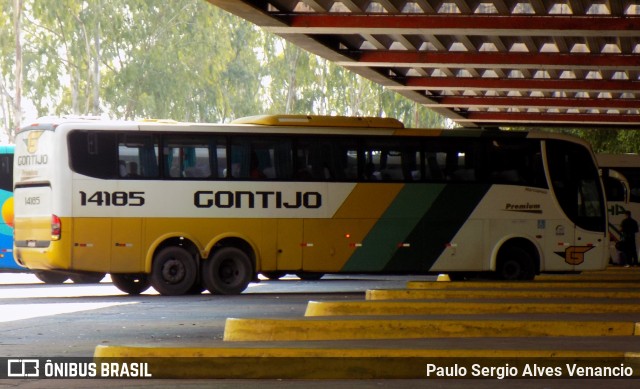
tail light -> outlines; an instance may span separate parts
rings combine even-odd
[[[55,241],[60,240],[61,236],[61,221],[59,217],[55,215],[52,215],[51,220],[51,240]]]

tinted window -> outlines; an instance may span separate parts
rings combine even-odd
[[[420,153],[416,142],[410,142],[397,139],[373,139],[366,142],[364,147],[362,156],[363,162],[363,172],[360,178],[367,181],[416,181],[421,179]]]
[[[68,143],[69,148],[71,169],[75,172],[85,175],[98,178],[118,178],[117,134],[113,133],[77,130],[73,131],[69,134]]]
[[[266,180],[284,180],[291,179],[293,175],[292,148],[291,140],[288,138],[272,137],[233,137],[231,143],[231,178]]]
[[[495,139],[490,141],[488,145],[487,162],[487,169],[490,181],[497,184],[503,184],[522,185],[547,188],[548,185],[545,177],[540,146],[540,142],[536,140],[515,139]]]
[[[8,191],[12,191],[13,181],[13,154],[0,154],[0,189]]]
[[[166,137],[164,143],[164,177],[173,178],[198,179],[201,178],[222,178],[227,170],[226,161],[226,141],[224,137],[216,136],[186,135],[172,135]]]
[[[125,134],[120,134],[118,138],[118,168],[119,176],[123,178],[155,178],[159,176],[158,142],[155,136],[148,134],[127,133]]]
[[[557,200],[567,216],[578,226],[591,231],[606,231],[604,198],[601,190],[599,172],[588,150],[577,144],[555,140],[548,140],[546,143],[548,163],[551,181]]]
[[[445,139],[439,138],[425,140],[424,151],[425,177],[426,181],[438,181],[471,182],[481,180],[482,176],[479,170],[481,166],[481,158],[479,145],[477,143],[465,141],[464,139],[452,138]]]
[[[605,193],[607,201],[617,201],[621,202],[625,201],[627,192],[625,184],[617,178],[613,177],[609,175],[609,169],[603,169],[602,180],[605,189]]]
[[[640,169],[636,168],[620,168],[616,167],[615,169],[625,176],[629,184],[630,190],[629,202],[640,203]]]

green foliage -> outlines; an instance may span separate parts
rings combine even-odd
[[[166,1],[154,0],[72,0],[48,1],[24,0],[24,19],[22,25],[24,66],[23,99],[32,102],[38,116],[74,114],[80,115],[105,114],[113,118],[169,118],[181,121],[222,122],[244,116],[268,113],[386,116],[400,118],[409,127],[443,127],[443,118],[428,110],[345,69],[313,55],[201,0]],[[11,32],[12,5],[3,2],[0,11],[0,27],[9,34],[0,34],[0,87],[4,86],[0,109],[5,125],[10,128],[10,95],[13,76],[15,42]]]
[[[630,129],[600,128],[557,128],[555,129],[547,129],[547,131],[556,132],[571,135],[585,140],[590,143],[595,153],[608,153],[612,154],[633,153],[638,153],[638,145],[640,145],[640,132]]]

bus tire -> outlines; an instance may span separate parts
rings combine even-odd
[[[111,274],[111,278],[114,285],[120,290],[131,295],[138,295],[147,290],[151,286],[148,275],[144,274]]]
[[[182,247],[172,246],[163,249],[156,254],[153,264],[151,276],[151,284],[160,294],[168,296],[183,295],[189,292],[193,287],[197,279],[197,267],[192,255]]]
[[[517,246],[504,246],[498,254],[496,271],[499,278],[503,280],[533,280],[535,277],[535,271],[533,259],[527,251]]]
[[[287,274],[284,272],[274,271],[270,271],[272,272],[263,272],[262,275],[268,279],[271,280],[279,280]]]
[[[65,273],[50,271],[34,271],[34,274],[38,279],[47,284],[62,284],[70,277]]]
[[[294,274],[302,280],[307,281],[316,281],[321,279],[325,274],[323,273],[300,272]]]
[[[105,276],[105,273],[75,273],[68,276],[74,283],[79,284],[87,284],[100,283]]]
[[[218,294],[229,295],[242,293],[247,287],[253,278],[253,267],[250,259],[246,252],[236,247],[223,247],[215,252],[212,257],[203,263],[202,272],[202,277],[203,283],[209,292],[213,294]]]

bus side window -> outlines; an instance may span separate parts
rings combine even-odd
[[[69,133],[69,149],[70,167],[74,172],[91,177],[105,179],[114,179],[119,177],[119,161],[117,153],[117,134],[110,132],[93,131],[83,130],[74,130]]]
[[[263,137],[246,139],[238,138],[232,141],[231,150],[232,159],[231,162],[231,178],[240,178],[256,180],[287,180],[292,178],[293,173],[292,148],[290,139],[277,137]]]
[[[488,144],[487,155],[487,162],[489,178],[492,183],[501,184],[524,185],[539,187],[547,187],[543,169],[541,151],[539,142],[534,140],[528,141],[505,139],[495,139]]]
[[[417,172],[417,179],[420,179],[419,170],[416,155],[419,155],[416,150],[410,150],[411,146],[411,142],[404,142],[397,139],[377,139],[371,140],[365,143],[364,152],[364,170],[363,179],[369,181],[390,181],[394,182],[415,181]]]
[[[149,134],[122,134],[119,136],[118,149],[118,156],[119,160],[125,161],[127,165],[127,178],[154,178],[159,176],[159,160],[158,156],[159,144],[157,137]]]
[[[323,181],[332,180],[335,176],[331,162],[331,144],[322,138],[300,137],[296,142],[296,151],[297,157],[295,163],[296,176],[302,180]]]
[[[185,135],[166,137],[164,144],[164,176],[172,178],[184,178],[188,179],[199,178],[219,178],[219,173],[217,153],[220,149],[217,145],[224,144],[223,137],[205,137],[197,135]]]
[[[624,184],[619,180],[615,178],[605,175],[602,177],[606,195],[607,201],[618,201],[622,202],[625,201],[626,195],[626,189]]]
[[[12,176],[13,162],[13,154],[4,154],[0,156],[0,189],[8,191],[13,191],[12,185],[13,186]]]

